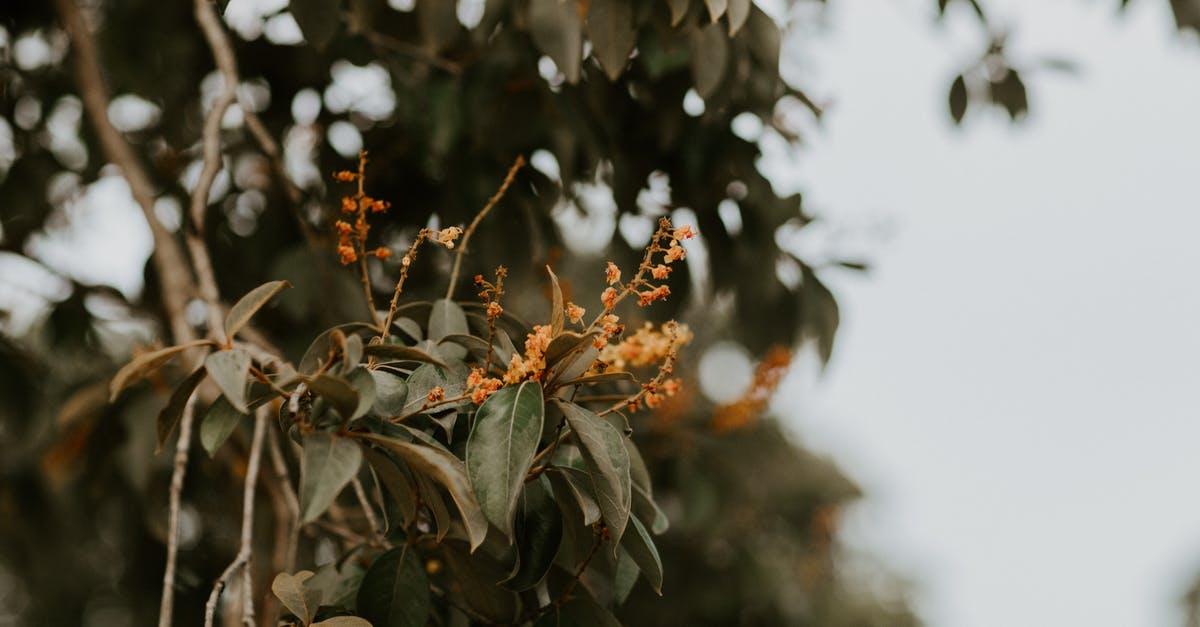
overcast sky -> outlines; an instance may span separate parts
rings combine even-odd
[[[1198,174],[1200,137],[1200,44],[1175,32],[1166,0],[1137,0],[1128,16],[1117,17],[1117,0],[1008,0],[983,3],[1011,29],[1014,57],[1030,63],[1045,54],[1071,57],[1083,67],[1081,75],[1030,74],[1031,116],[1014,129],[999,115],[970,111],[964,129],[954,129],[946,114],[945,91],[959,66],[978,54],[979,28],[964,14],[939,27],[929,21],[930,2],[831,1],[831,30],[800,46],[810,81],[833,100],[827,118],[791,170],[810,207],[840,225],[891,224],[892,235],[869,252],[876,269],[864,277],[840,274],[829,278],[843,305],[843,325],[833,366],[815,386],[796,373],[784,399],[802,440],[833,455],[870,493],[848,522],[851,546],[873,550],[920,581],[918,605],[933,627],[1044,625],[1134,626],[1180,624],[1179,598],[1200,566],[1200,330]]]

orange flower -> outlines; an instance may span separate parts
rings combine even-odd
[[[686,256],[686,250],[679,245],[677,241],[673,241],[665,255],[665,262],[669,264],[677,260],[683,260]]]
[[[352,226],[348,223],[341,220],[334,222],[340,236],[348,236],[353,230]]]
[[[435,238],[437,242],[449,249],[453,249],[455,245],[455,241],[462,233],[462,228],[455,226],[451,226],[436,232]]]
[[[354,180],[357,176],[354,172],[348,171],[341,171],[333,173],[334,178],[339,181],[345,182]]]
[[[487,316],[490,318],[495,318],[500,316],[503,312],[503,308],[499,303],[495,301],[488,302],[487,311]]]
[[[663,285],[654,288],[654,289],[638,293],[639,297],[638,306],[646,306],[657,300],[665,299],[670,293],[669,286]]]
[[[566,308],[566,317],[573,323],[579,324],[586,312],[585,309],[571,302],[568,302]]]
[[[696,231],[690,226],[685,226],[674,229],[672,237],[675,240],[691,239],[696,235]]]
[[[620,269],[612,262],[608,260],[605,272],[606,280],[609,285],[613,285],[619,283],[621,275]]]
[[[617,297],[617,292],[614,288],[610,287],[605,289],[601,296],[602,302],[604,305],[605,309],[611,309],[615,306]]]
[[[379,247],[373,251],[374,256],[380,259],[389,259],[392,255],[392,251],[385,247]]]
[[[432,403],[440,402],[445,399],[445,392],[442,387],[438,386],[433,388],[427,395],[427,402]]]
[[[382,200],[373,200],[371,203],[371,211],[377,213],[383,212],[390,208],[390,202]]]
[[[353,246],[349,245],[340,245],[337,249],[342,264],[347,265],[358,260],[357,254]]]
[[[659,264],[650,270],[654,279],[659,280],[667,278],[672,269],[664,264]]]
[[[353,199],[349,197],[343,197],[341,207],[342,212],[347,213],[351,213],[357,211],[357,205]]]

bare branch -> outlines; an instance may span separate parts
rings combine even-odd
[[[230,579],[240,570],[247,581],[251,577],[253,521],[254,517],[254,504],[262,450],[271,416],[271,404],[260,406],[256,412],[255,425],[249,455],[243,494],[243,507],[241,533],[239,550],[235,558],[214,584],[206,605],[205,626],[212,627],[217,603],[222,590]],[[253,626],[253,594],[246,594],[243,600],[243,624]]]
[[[196,399],[194,395],[186,404],[179,424],[179,438],[177,442],[169,494],[168,534],[167,557],[163,580],[163,588],[160,603],[159,627],[169,627],[172,623],[174,583],[178,549],[179,510],[186,465],[192,436]]]
[[[93,126],[106,158],[118,166],[129,185],[134,198],[141,209],[154,239],[153,263],[158,274],[166,316],[175,343],[183,343],[195,339],[195,334],[187,322],[184,310],[188,301],[196,290],[183,250],[171,234],[157,219],[154,212],[155,190],[150,178],[129,143],[112,125],[107,116],[109,97],[100,66],[95,41],[75,0],[55,0],[56,9],[70,40],[74,58],[75,79],[87,114]]]
[[[497,192],[492,196],[472,221],[464,233],[456,254],[450,277],[448,289],[445,297],[448,299],[452,298],[460,270],[463,256],[467,248],[468,242],[482,220],[504,195],[512,183],[518,170],[526,164],[524,157],[518,155]]]
[[[388,545],[383,529],[366,494],[361,482],[358,477],[354,477],[351,482],[358,500],[374,536],[376,542],[383,546]]]
[[[289,472],[283,450],[273,431],[269,430],[267,434],[267,444],[276,481],[267,481],[266,484],[272,493],[275,518],[275,538],[273,572],[292,572],[299,539],[299,503],[289,477]],[[280,604],[277,598],[272,593],[265,596],[260,625],[273,627],[277,624]]]

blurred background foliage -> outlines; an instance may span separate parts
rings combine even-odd
[[[421,226],[463,224],[487,201],[517,154],[532,161],[472,243],[463,276],[510,266],[510,311],[541,311],[546,287],[542,266],[553,265],[574,301],[595,307],[605,258],[632,268],[659,214],[698,226],[701,235],[671,286],[672,297],[647,315],[687,320],[698,333],[688,356],[693,393],[634,426],[673,526],[660,542],[667,579],[662,599],[639,587],[620,617],[631,625],[917,625],[902,579],[854,562],[837,549],[838,512],[861,495],[853,481],[763,413],[791,349],[810,350],[829,360],[838,324],[838,304],[822,279],[831,269],[864,270],[862,258],[804,259],[790,242],[817,218],[798,195],[779,195],[757,166],[765,140],[799,146],[822,113],[821,99],[780,72],[780,52],[797,21],[820,19],[815,2],[727,0],[584,1],[521,0],[233,0],[222,7],[240,67],[240,105],[253,109],[282,147],[282,162],[295,191],[280,182],[235,105],[222,127],[226,166],[214,187],[204,231],[226,301],[267,280],[288,279],[294,286],[261,320],[262,328],[295,359],[317,331],[361,313],[356,282],[335,261],[332,230],[337,192],[329,175],[368,150],[368,192],[395,206],[377,226],[379,244],[401,249]],[[51,2],[14,2],[0,14],[0,413],[0,619],[25,625],[148,624],[157,616],[170,455],[154,455],[153,417],[166,401],[166,381],[105,404],[106,380],[134,349],[167,340],[145,232],[118,172],[105,162],[69,71],[72,52]],[[202,120],[221,83],[188,4],[140,0],[86,0],[79,5],[96,35],[112,101],[108,113],[155,177],[158,218],[179,236],[189,189],[198,177]],[[208,588],[235,550],[238,523],[228,512],[239,496],[247,435],[241,432],[215,461],[193,455],[186,485],[178,624],[197,624]],[[1005,33],[993,30],[976,0],[936,0],[930,20],[952,10],[973,13],[981,25],[978,58],[948,60],[947,110],[957,122],[974,106],[999,106],[1018,121],[1029,107],[1022,72],[1005,57]],[[733,339],[763,363],[741,402],[719,406],[699,389],[694,365],[710,346]],[[408,285],[417,297],[437,296],[444,287],[446,258],[430,254],[418,263]],[[1171,0],[1180,27],[1200,29],[1200,1]],[[373,269],[381,293],[398,270],[395,258]],[[119,274],[111,258],[132,256],[138,272]],[[118,230],[94,228],[109,213]]]

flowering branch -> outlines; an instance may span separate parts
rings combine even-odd
[[[501,199],[515,178],[516,173],[526,164],[523,156],[518,155],[508,172],[500,187],[475,217],[465,231],[460,247],[456,255],[449,279],[449,283],[445,298],[452,299],[458,277],[461,269],[462,259],[467,247],[469,240],[482,220]]]

